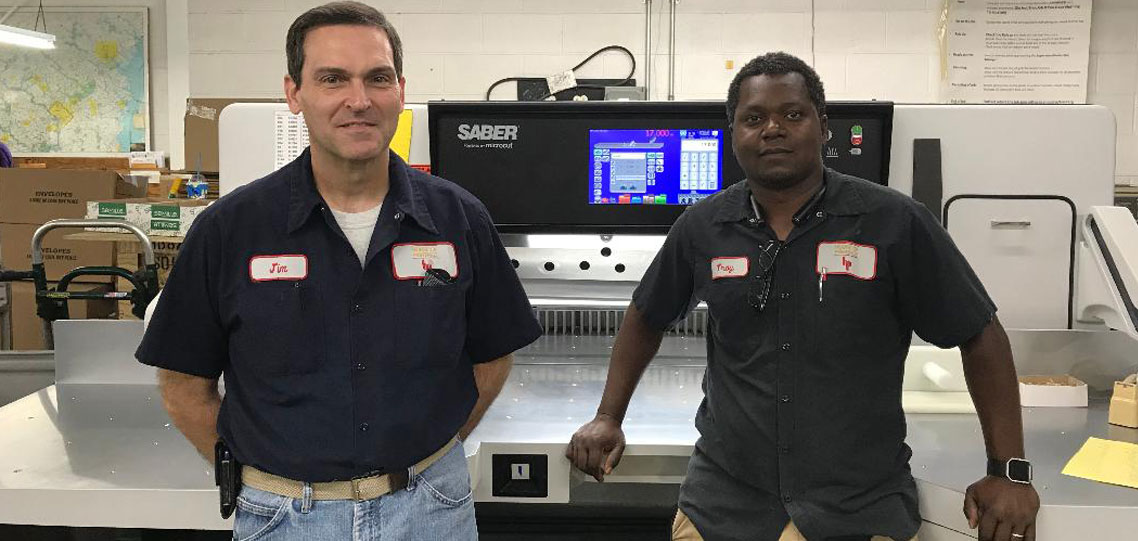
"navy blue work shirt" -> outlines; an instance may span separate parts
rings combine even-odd
[[[997,309],[943,227],[923,205],[894,190],[826,169],[823,191],[794,215],[794,227],[780,247],[773,229],[754,211],[747,182],[740,182],[692,206],[679,218],[632,298],[648,324],[661,330],[685,314],[695,297],[708,303],[707,368],[703,384],[705,396],[694,421],[700,434],[680,493],[679,506],[706,539],[776,540],[791,518],[807,540],[867,539],[874,534],[905,541],[916,535],[920,521],[901,398],[905,361],[914,332],[928,342],[944,348],[962,345],[991,322]]]
[[[287,478],[311,482],[341,480],[408,467],[442,447],[466,421],[478,396],[471,366],[510,354],[534,341],[542,331],[485,207],[472,195],[448,181],[410,168],[391,152],[388,188],[363,266],[315,187],[308,150],[291,164],[222,198],[201,214],[187,236],[136,356],[144,364],[207,378],[225,377],[225,392],[216,429],[241,463]],[[420,285],[424,267],[449,268],[454,281]]]

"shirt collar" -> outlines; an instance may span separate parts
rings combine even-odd
[[[438,231],[423,198],[422,189],[410,179],[407,165],[397,154],[389,151],[389,188],[383,203],[402,212],[417,222],[424,229],[437,236]],[[316,188],[312,170],[310,149],[306,149],[289,167],[297,168],[290,176],[290,196],[288,230],[290,234],[302,227],[308,220],[316,209],[326,204]]]
[[[866,212],[866,207],[857,187],[850,177],[826,167],[823,173],[823,184],[819,191],[795,213],[795,224],[808,219],[810,213],[818,209],[833,215],[858,215]],[[752,203],[751,194],[745,179],[728,188],[723,194],[724,201],[713,221],[720,223],[744,221],[755,217],[755,207]],[[761,214],[757,217],[760,224],[764,222]]]

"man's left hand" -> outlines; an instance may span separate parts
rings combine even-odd
[[[1034,541],[1036,516],[1040,503],[1038,495],[1033,486],[1019,483],[993,476],[987,476],[967,488],[964,504],[964,513],[973,529],[978,528],[978,541]]]

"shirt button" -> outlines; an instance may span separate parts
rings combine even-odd
[[[363,363],[359,363],[355,366],[358,371],[362,371],[366,370],[366,365]]]
[[[792,500],[792,498],[790,494],[785,494],[783,497],[783,501],[787,503],[791,502]]]
[[[369,424],[367,423],[363,423],[360,425],[360,429],[362,432],[366,432],[369,428]]]
[[[363,310],[362,306],[357,303],[352,305],[352,312],[357,314],[362,312]]]
[[[792,400],[791,399],[789,395],[782,395],[782,396],[780,400],[784,403],[788,403]]]
[[[781,349],[784,351],[790,351],[791,349],[791,344],[789,343],[784,343],[781,345]]]
[[[751,218],[747,221],[749,221],[749,223],[753,224],[757,223],[758,220],[755,218]]]
[[[791,294],[787,292],[784,292],[780,294],[780,298],[784,300],[789,299],[791,295]]]
[[[394,219],[397,221],[399,221],[403,219],[403,213],[401,212],[396,212],[394,215]]]
[[[780,450],[782,454],[788,454],[790,451],[790,446],[786,444],[782,444],[784,445],[781,445]]]

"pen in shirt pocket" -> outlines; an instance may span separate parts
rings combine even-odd
[[[821,303],[823,302],[823,288],[827,273],[827,268],[823,266],[819,275],[818,286],[818,302]]]
[[[445,269],[437,268],[425,269],[423,278],[419,280],[418,285],[421,286],[431,287],[444,286],[452,284],[456,281]]]

